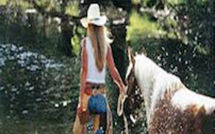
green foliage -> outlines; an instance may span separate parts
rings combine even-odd
[[[72,1],[70,2],[69,2],[68,6],[66,8],[65,14],[68,14],[74,16],[78,16],[80,12],[79,5],[78,1]]]
[[[79,37],[76,35],[74,37],[73,35],[71,42],[72,40],[73,48],[73,52],[77,55],[79,55],[80,51],[80,47],[81,45]]]
[[[141,16],[136,13],[137,12],[132,12],[132,13],[130,17],[130,25],[127,32],[127,40],[134,44],[138,45],[139,43],[136,42],[141,42],[148,38],[158,38],[158,37],[163,35],[164,33],[164,32],[161,28],[159,24],[150,20],[148,16]]]
[[[55,0],[50,0],[52,1],[48,0],[36,0],[36,3],[40,6],[47,10],[48,11],[60,11],[61,10],[60,7],[60,3],[59,2]]]
[[[75,117],[79,93],[80,59],[75,58],[71,59],[55,60],[47,59],[45,56],[34,53],[28,52],[21,47],[17,47],[13,45],[5,45],[0,49],[6,52],[2,54],[7,58],[4,63],[0,70],[0,75],[2,76],[0,79],[1,83],[0,88],[1,86],[1,101],[4,108],[4,117],[6,118],[1,117],[1,120],[5,120],[6,123],[2,126],[1,132],[6,133],[8,130],[8,125],[16,125],[17,121],[21,126],[23,120],[24,122],[27,120],[31,123],[35,124],[40,122],[47,122],[55,124],[58,123],[62,124],[62,128],[63,132],[71,127],[69,124]],[[37,131],[41,131],[41,133],[45,133],[47,131],[42,130],[42,124],[37,124],[34,130],[21,130],[28,124],[24,123],[19,129],[24,133]],[[13,132],[16,128],[9,130]],[[57,130],[48,130],[53,132]],[[8,122],[9,119],[12,122]]]
[[[186,0],[167,0],[168,3],[173,5],[177,5],[186,3]]]
[[[76,56],[80,55],[81,47],[81,39],[82,41],[81,35],[84,35],[86,30],[78,26],[75,27],[73,33],[74,31],[74,35],[71,39],[71,42],[73,43],[71,43],[73,47],[73,53],[77,54],[76,55]]]
[[[153,7],[157,2],[158,4],[159,0],[132,0],[132,3],[135,5],[141,5],[143,7]]]
[[[0,0],[0,5],[6,5],[7,0]]]

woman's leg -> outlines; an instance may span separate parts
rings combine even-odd
[[[88,106],[88,101],[90,97],[90,95],[84,94],[83,97],[83,105],[82,109],[80,113],[79,112],[80,108],[79,110],[79,107],[76,115],[76,117],[73,128],[73,134],[85,134],[87,130],[87,126],[86,124],[88,123],[89,119],[89,112],[87,108]],[[80,100],[79,101],[80,103]]]
[[[94,115],[93,120],[93,132],[96,133],[96,132],[99,128],[100,124],[100,115]]]
[[[113,134],[113,126],[112,113],[110,108],[108,104],[107,107],[107,111],[108,109],[107,114],[107,125],[106,134]]]
[[[73,133],[71,134],[85,134],[86,130],[86,124],[81,124],[78,114],[77,113],[76,117],[73,127],[73,132],[72,130]]]
[[[105,132],[107,132],[104,134],[113,134],[113,126],[112,113],[110,108],[108,102],[106,95],[106,92],[105,87],[102,91],[102,93],[103,93],[105,98],[106,98],[107,105],[106,120],[106,128]]]

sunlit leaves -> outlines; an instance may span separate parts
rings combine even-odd
[[[177,5],[186,3],[187,0],[167,0],[167,2],[173,5]]]
[[[32,6],[29,2],[22,0],[0,0],[0,5],[8,6],[12,8],[19,8],[23,10],[27,9],[28,8],[32,7]]]
[[[140,4],[141,0],[132,0],[132,3],[135,4]]]
[[[196,45],[194,49],[196,49],[198,53],[200,53],[204,55],[209,55],[210,53],[211,52],[209,47],[200,45],[198,45],[200,44]]]
[[[127,40],[132,41],[138,40],[146,38],[156,38],[164,34],[164,31],[161,29],[159,24],[150,20],[148,16],[141,16],[139,15],[135,12],[133,12],[130,17],[130,24],[128,28],[127,36]]]
[[[76,34],[75,36],[73,36],[71,40],[73,47],[73,52],[77,55],[79,55],[81,46],[80,39]]]
[[[7,1],[8,0],[0,0],[0,5],[6,5]]]
[[[141,5],[143,7],[152,7],[159,3],[161,1],[159,0],[132,0],[132,4],[137,5]]]
[[[76,0],[74,1],[68,2],[68,6],[66,8],[65,14],[71,15],[74,16],[78,16],[80,12],[79,5],[78,1]]]

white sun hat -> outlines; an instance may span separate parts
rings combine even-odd
[[[88,24],[93,24],[98,26],[102,26],[106,23],[107,19],[107,17],[105,16],[101,16],[100,13],[100,9],[98,4],[91,4],[88,9],[87,16],[88,17],[83,18],[80,20],[83,26],[86,28],[88,27]]]

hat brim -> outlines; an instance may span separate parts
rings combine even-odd
[[[88,26],[88,24],[93,24],[99,26],[104,26],[107,20],[107,17],[106,16],[102,16],[98,19],[94,20],[88,20],[88,18],[82,18],[80,21],[83,26],[83,27],[87,28]]]

